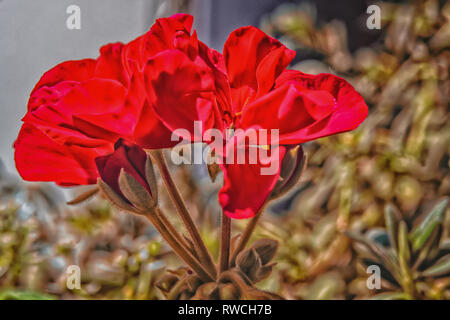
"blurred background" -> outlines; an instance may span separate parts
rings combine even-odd
[[[166,269],[179,267],[180,262],[146,221],[116,211],[99,197],[79,206],[69,207],[64,203],[81,190],[64,190],[51,184],[24,183],[18,176],[14,166],[12,145],[18,133],[31,89],[45,71],[63,61],[97,56],[99,47],[109,42],[126,42],[147,31],[156,18],[179,12],[193,13],[200,40],[220,51],[229,33],[239,26],[255,25],[298,53],[291,67],[309,73],[329,72],[344,77],[362,94],[370,108],[369,117],[358,130],[304,145],[310,161],[299,185],[286,196],[269,207],[255,235],[277,239],[280,244],[275,271],[260,287],[277,293],[288,299],[450,299],[450,215],[445,199],[450,193],[450,129],[449,112],[450,90],[450,2],[437,0],[381,1],[342,0],[338,1],[226,0],[135,0],[131,1],[45,0],[0,0],[0,129],[0,158],[3,164],[0,170],[0,298],[73,299],[81,298],[158,299],[163,297],[155,285]],[[219,211],[216,195],[222,181],[211,183],[206,172],[200,167],[176,167],[173,171],[191,210],[195,215],[209,247],[217,254]],[[77,264],[81,268],[82,289],[71,290],[66,287],[66,267]],[[81,30],[70,30],[66,27],[67,7],[74,4],[81,8]],[[368,5],[377,4],[381,10],[381,29],[368,30],[366,23]],[[367,265],[381,266],[381,289],[370,289],[367,285]],[[163,205],[169,213],[173,208],[163,192]],[[235,232],[245,227],[245,221],[235,222]]]

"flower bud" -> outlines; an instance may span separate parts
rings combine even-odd
[[[264,265],[268,264],[274,257],[277,251],[278,247],[278,243],[276,240],[270,239],[260,239],[256,241],[249,247],[254,249],[260,258],[261,259],[261,263]]]
[[[191,299],[192,300],[217,300],[220,298],[219,294],[220,294],[218,286],[215,282],[208,282],[199,286],[195,294]]]
[[[220,299],[223,300],[239,300],[240,296],[240,293],[237,287],[231,283],[227,283],[225,284],[219,284],[220,295]]]
[[[261,261],[258,254],[257,253],[254,249],[249,249],[241,252],[236,258],[236,266],[242,273],[246,275],[251,279],[253,278],[259,268],[262,266]]]
[[[275,199],[280,197],[285,194],[295,186],[298,182],[306,166],[307,161],[307,157],[304,153],[300,144],[294,148],[290,149],[285,155],[282,161],[281,165],[279,181],[278,181],[273,190],[270,197],[271,199]]]
[[[144,150],[138,146],[119,138],[115,145],[115,151],[111,154],[96,158],[97,169],[101,178],[99,181],[99,188],[110,201],[121,209],[138,213],[145,212],[153,209],[157,204],[157,188],[155,175],[150,157],[146,154]]]
[[[158,280],[155,284],[157,288],[161,290],[164,294],[168,294],[175,285],[179,280],[179,277],[173,274],[165,274],[163,277]]]
[[[270,275],[272,271],[274,264],[270,262],[275,255],[278,247],[278,242],[270,239],[261,239],[256,241],[247,249],[242,251],[236,258],[236,268],[245,275],[248,279],[254,283],[258,282]]]

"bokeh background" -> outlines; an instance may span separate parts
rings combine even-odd
[[[80,191],[57,188],[53,184],[24,183],[15,172],[12,145],[20,127],[29,93],[43,72],[62,61],[97,56],[98,48],[107,42],[128,41],[145,32],[157,18],[179,12],[192,12],[200,39],[220,51],[229,33],[239,26],[256,25],[298,53],[291,67],[309,73],[329,72],[344,77],[362,94],[370,108],[370,116],[358,130],[304,145],[310,161],[299,185],[286,196],[268,208],[254,237],[276,238],[280,243],[275,271],[260,287],[277,293],[288,299],[450,299],[450,215],[445,200],[450,193],[450,129],[449,112],[450,90],[450,2],[437,0],[381,1],[342,0],[336,1],[228,0],[135,0],[131,1],[45,0],[0,0],[0,157],[3,163],[0,173],[0,298],[73,299],[83,298],[160,299],[162,295],[155,285],[167,269],[179,267],[180,262],[146,221],[116,211],[98,197],[73,208],[64,203]],[[222,181],[211,182],[203,167],[172,167],[181,189],[209,247],[217,254],[219,214],[216,195]],[[69,290],[66,285],[66,267],[77,264],[81,268],[82,286],[81,290]],[[366,27],[367,7],[376,3],[381,9],[381,30],[370,30]],[[66,8],[73,3],[81,7],[81,30],[68,30]],[[379,265],[382,272],[381,289],[367,288],[367,265]],[[162,206],[169,212],[174,210],[163,192]],[[233,225],[236,234],[246,225],[241,221]]]

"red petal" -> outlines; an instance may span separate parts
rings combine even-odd
[[[77,130],[91,137],[115,141],[118,134],[127,135],[131,135],[137,116],[133,114],[130,110],[126,109],[125,96],[126,92],[125,88],[116,81],[96,78],[85,81],[80,84],[65,82],[56,85],[50,88],[43,87],[34,92],[29,102],[30,111],[24,116],[23,121],[30,122],[40,126],[50,127],[57,130]]]
[[[275,90],[257,100],[247,107],[242,114],[241,124],[244,128],[253,126],[280,130],[280,144],[298,144],[326,136],[355,129],[367,117],[368,108],[360,94],[347,82],[343,79],[330,74],[308,75],[297,71],[289,70],[278,77]]]
[[[96,183],[98,175],[94,160],[98,156],[112,151],[112,145],[105,144],[97,148],[87,148],[74,145],[67,146],[56,142],[36,127],[25,122],[14,145],[15,151],[15,161],[17,169],[22,178],[29,181],[53,181],[61,185],[79,185],[92,184]]]
[[[116,43],[114,44],[110,44],[103,46],[100,50],[100,56],[97,60],[97,63],[95,71],[95,76],[97,77],[116,80],[122,83],[126,88],[128,85],[128,76],[122,64],[122,52],[125,46],[121,43]]]
[[[260,30],[254,27],[243,27],[232,32],[225,44],[224,49],[224,56],[229,79],[232,87],[250,86],[256,91],[264,92],[271,88],[276,78],[290,62],[295,55],[294,51],[288,49],[277,40],[267,35]]]
[[[194,121],[202,121],[203,129],[205,130],[213,126],[215,122],[217,111],[216,107],[213,103],[214,81],[210,70],[199,57],[193,62],[184,54],[177,50],[168,50],[157,55],[153,58],[149,60],[144,72],[147,91],[149,98],[149,103],[153,107],[155,112],[167,128],[173,131],[177,129],[187,129],[193,138],[194,130]]]
[[[231,101],[231,96],[230,87],[226,73],[225,63],[222,55],[218,52],[210,48],[203,43],[199,41],[199,55],[211,69],[213,73],[215,81],[215,87],[218,106],[221,110],[222,115],[226,111],[230,111]]]
[[[28,102],[28,111],[31,112],[36,110],[42,107],[55,106],[60,99],[62,98],[76,86],[78,85],[78,82],[70,81],[64,81],[50,87],[44,86],[36,90],[32,93]]]
[[[109,136],[105,136],[100,132],[108,132],[129,137],[132,133],[137,116],[132,112],[127,109],[126,100],[127,91],[118,81],[96,78],[84,82],[75,88],[62,98],[58,105],[59,112],[68,115],[72,115],[73,121],[73,125],[89,136],[104,139],[110,139]]]
[[[247,105],[253,101],[256,95],[256,92],[249,86],[242,86],[238,88],[232,88],[231,90],[232,104],[231,109],[233,114],[241,112]]]
[[[193,24],[193,16],[188,14],[181,13],[175,14],[168,18],[165,19],[172,19],[177,21],[183,25],[186,30],[190,32]]]
[[[261,175],[261,169],[267,165],[257,164],[227,164],[221,165],[224,176],[224,184],[219,193],[219,202],[222,207],[225,214],[231,218],[238,219],[250,218],[256,215],[266,201],[278,181],[280,170],[280,165],[285,153],[285,148],[281,147],[273,150],[273,154],[278,153],[278,159],[274,163],[279,167],[274,174],[266,175]]]
[[[195,32],[191,37],[191,32],[193,17],[186,14],[178,14],[171,17],[157,19],[154,24],[146,35],[143,45],[144,53],[144,61],[165,50],[175,49],[179,49],[193,59],[198,53],[198,42]]]
[[[264,57],[258,66],[256,71],[256,75],[258,86],[257,97],[267,93],[274,86],[275,80],[283,71],[289,64],[295,56],[295,52],[288,49],[283,46],[273,50]]]
[[[297,90],[295,86],[291,85],[287,85],[275,90],[255,101],[243,110],[240,126],[244,128],[249,128],[251,127],[267,129],[278,129],[281,138],[284,134],[298,130],[314,123],[314,119],[310,115],[305,107],[304,97],[301,91]]]
[[[143,107],[141,115],[137,124],[134,133],[134,139],[137,144],[144,148],[151,149],[156,149],[169,148],[174,146],[179,142],[175,141],[171,141],[172,132],[163,124],[154,111],[152,107],[150,107],[147,102]]]
[[[83,59],[85,60],[71,61],[67,61],[59,64],[45,73],[44,74],[34,88],[32,93],[38,89],[44,86],[50,87],[54,85],[63,81],[75,81],[80,82],[92,78],[95,70],[96,64],[96,60],[90,59]]]
[[[99,115],[107,113],[113,113],[121,111],[125,101],[126,93],[126,89],[117,81],[106,79],[95,78],[82,82],[62,98],[59,105],[61,111],[67,114],[78,115],[84,114]]]

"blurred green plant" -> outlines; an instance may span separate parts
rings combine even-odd
[[[438,200],[450,194],[450,122],[448,108],[450,100],[450,1],[418,0],[406,3],[380,2],[382,17],[382,31],[380,39],[370,47],[350,52],[347,43],[347,33],[344,23],[337,21],[325,23],[317,20],[314,5],[283,5],[262,20],[262,29],[277,36],[293,49],[315,53],[324,58],[299,62],[294,68],[308,73],[333,72],[348,79],[362,95],[370,107],[369,117],[358,130],[303,145],[309,156],[309,163],[298,186],[267,209],[251,240],[269,238],[278,240],[279,246],[272,275],[257,284],[258,289],[274,292],[287,299],[365,299],[373,297],[393,299],[406,298],[449,299],[448,265],[450,214],[442,202],[430,209]],[[139,217],[117,212],[100,199],[91,200],[85,205],[69,208],[64,205],[59,189],[43,184],[23,184],[0,171],[0,286],[2,298],[26,297],[29,292],[54,296],[61,299],[159,299],[165,297],[154,283],[165,279],[165,269],[176,269],[181,265],[155,231]],[[210,183],[208,174],[197,167],[174,168],[177,183],[196,221],[201,221],[201,233],[214,255],[218,254],[217,227],[221,210],[217,201],[217,192],[221,185],[220,176],[215,183]],[[371,290],[366,287],[368,257],[382,268],[382,290]],[[67,290],[65,268],[74,264],[81,267],[81,290]],[[348,233],[376,246],[394,262],[386,262],[369,251],[368,246],[351,239]],[[174,213],[167,195],[162,189],[160,202],[165,211]],[[247,222],[235,221],[236,227],[244,228]]]
[[[384,293],[376,295],[374,299],[398,298],[409,299],[450,299],[450,243],[450,239],[444,237],[444,214],[449,199],[443,199],[418,223],[408,224],[400,215],[397,209],[391,205],[387,205],[385,209],[385,219],[386,229],[375,229],[367,231],[365,236],[357,233],[349,232],[349,236],[357,242],[355,246],[359,257],[366,266],[375,265],[380,267],[383,280]],[[415,225],[411,231],[409,225]]]
[[[29,291],[25,291],[10,289],[12,290],[4,290],[0,291],[0,300],[54,300],[58,297],[46,294],[45,294],[38,292]]]
[[[177,267],[179,262],[175,259],[154,230],[143,219],[112,210],[106,201],[98,198],[82,206],[69,208],[64,202],[63,198],[57,188],[44,184],[23,184],[0,169],[0,299],[38,299],[51,298],[74,299],[155,299],[163,297],[155,287],[154,283],[167,266]],[[81,271],[81,289],[70,290],[66,284],[68,275],[66,271],[70,265],[78,265]]]
[[[370,47],[360,48],[353,53],[348,49],[346,28],[343,22],[334,20],[326,23],[318,20],[314,4],[284,4],[262,19],[261,28],[277,37],[291,48],[316,58],[299,62],[292,68],[309,73],[333,72],[347,79],[363,96],[370,108],[369,116],[358,130],[303,145],[309,156],[308,166],[297,189],[291,192],[291,196],[268,209],[281,217],[267,219],[258,230],[259,236],[272,237],[280,242],[278,277],[269,285],[277,285],[281,295],[287,298],[322,299],[367,298],[377,293],[366,288],[367,274],[352,249],[352,241],[345,235],[347,231],[363,233],[370,229],[384,226],[383,208],[391,204],[399,208],[400,219],[414,221],[426,211],[430,203],[450,194],[450,121],[448,109],[450,101],[450,1],[420,0],[400,3],[380,1],[382,24],[379,40]],[[448,238],[448,217],[442,224],[444,243]],[[448,297],[449,285],[444,285],[441,297]],[[361,28],[365,28],[364,14],[361,19]]]

